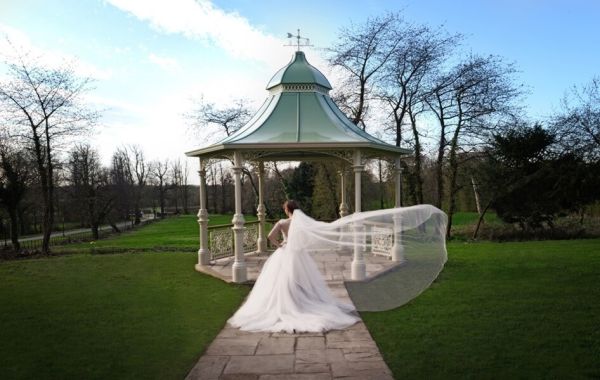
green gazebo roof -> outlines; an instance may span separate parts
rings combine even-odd
[[[211,156],[230,151],[260,151],[263,157],[273,159],[302,159],[314,156],[321,156],[324,151],[337,150],[358,149],[395,156],[409,154],[409,150],[390,145],[370,135],[352,123],[340,110],[328,94],[332,86],[321,72],[309,64],[303,52],[297,51],[290,63],[276,73],[267,86],[270,93],[268,97],[250,121],[233,134],[210,146],[187,152],[187,156]]]

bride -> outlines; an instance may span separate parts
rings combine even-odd
[[[265,263],[259,276],[245,303],[228,321],[233,326],[245,331],[296,332],[322,332],[334,329],[343,329],[352,325],[359,320],[353,305],[343,303],[332,295],[316,264],[307,251],[296,244],[288,244],[288,238],[294,217],[302,217],[310,219],[299,210],[297,203],[291,199],[284,203],[283,208],[288,218],[280,220],[273,228],[267,238],[278,247]],[[283,241],[279,243],[278,239],[280,232],[283,236]]]
[[[228,322],[233,326],[248,331],[321,332],[334,329],[343,329],[356,323],[359,319],[354,306],[337,300],[331,293],[309,252],[316,250],[328,250],[341,249],[380,252],[383,244],[386,252],[394,253],[397,261],[404,263],[387,276],[364,283],[350,285],[355,304],[362,310],[385,310],[401,306],[420,294],[437,278],[447,259],[445,240],[447,218],[445,213],[433,206],[422,204],[413,206],[354,213],[329,223],[314,220],[302,212],[295,201],[287,201],[284,205],[284,211],[289,218],[278,221],[268,237],[277,249],[266,262],[247,300]],[[280,233],[284,236],[280,244],[277,239]]]

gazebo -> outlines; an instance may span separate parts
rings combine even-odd
[[[233,282],[247,282],[247,271],[243,246],[244,218],[242,207],[241,173],[245,162],[256,162],[258,181],[258,200],[257,215],[259,222],[257,241],[257,253],[266,252],[265,221],[266,216],[263,198],[264,166],[265,162],[337,159],[353,169],[355,185],[354,211],[361,211],[361,178],[367,159],[382,158],[392,162],[396,173],[395,206],[400,208],[401,190],[401,156],[411,154],[409,150],[388,144],[367,133],[352,123],[340,110],[329,95],[331,85],[325,76],[307,61],[304,52],[297,51],[290,62],[273,76],[266,88],[269,92],[268,97],[250,121],[235,133],[214,144],[187,152],[186,156],[199,158],[200,204],[198,219],[200,227],[200,245],[197,271],[209,264],[210,258],[208,243],[208,213],[206,207],[206,167],[209,160],[228,159],[232,161],[235,191],[235,213],[232,220],[234,236],[234,261],[232,269]],[[351,274],[353,280],[365,280],[366,268],[361,245],[354,244]],[[340,216],[349,214],[344,189],[347,172],[343,169],[340,173],[341,189]],[[390,257],[396,261],[403,261],[403,251],[399,236],[395,235]]]

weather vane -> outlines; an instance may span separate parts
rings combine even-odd
[[[297,51],[300,51],[300,47],[305,47],[303,46],[311,47],[310,40],[307,38],[302,37],[300,34],[300,29],[297,29],[297,35],[293,35],[292,33],[287,33],[287,38],[289,38],[290,39],[287,45],[283,45],[286,46],[295,46],[297,49]],[[292,40],[292,37],[293,38],[297,39],[296,40],[295,44]]]

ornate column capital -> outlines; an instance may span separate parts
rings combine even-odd
[[[355,174],[356,173],[360,173],[364,171],[365,166],[363,165],[353,165],[352,168]]]
[[[203,208],[200,208],[197,214],[198,220],[199,223],[206,222],[208,222],[208,214],[209,216],[207,209]]]

